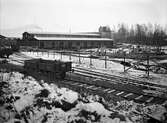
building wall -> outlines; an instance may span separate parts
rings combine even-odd
[[[34,39],[35,40],[31,39],[33,40],[21,40],[20,42],[20,46],[28,46],[35,47],[39,47],[39,41]]]
[[[113,46],[113,42],[111,41],[50,41],[44,40],[46,41],[40,41],[40,48],[53,49],[76,49],[91,48],[97,48],[105,46],[106,47],[111,48]],[[34,43],[38,46],[38,43]]]
[[[86,41],[87,40],[82,40],[82,38],[79,39],[81,40],[38,40],[34,37],[35,36],[26,32],[24,34],[23,32],[23,37],[21,43],[21,45],[25,46],[29,46],[42,48],[51,49],[73,49],[90,48],[97,48],[105,46],[105,47],[109,47],[109,48],[113,46],[113,41],[111,40],[105,41],[107,40],[103,41],[105,40],[99,40],[101,38],[98,38],[98,40],[94,40],[93,41],[91,37],[90,40]],[[44,36],[47,36],[43,34],[41,34]],[[64,36],[68,36],[70,35],[66,35]],[[74,36],[73,34],[72,36]]]

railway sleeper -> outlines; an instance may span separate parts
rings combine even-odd
[[[123,94],[124,92],[123,90],[122,92],[115,94],[118,96]]]
[[[141,95],[137,97],[136,96],[135,100],[139,100],[139,99],[143,98],[143,95]]]
[[[109,81],[105,80],[92,78],[86,76],[78,75],[81,77],[77,77],[77,79],[82,81],[83,83],[94,84],[98,86],[104,87],[104,88],[108,87],[110,88],[114,88],[118,90],[135,93],[141,95],[142,95],[145,93],[141,90],[145,89],[149,88],[145,86],[141,83],[141,87],[137,86],[136,86],[132,84],[119,83],[119,84],[115,82],[115,79],[113,84],[113,80]],[[75,78],[76,80],[76,75]],[[138,85],[137,83],[136,85]]]
[[[133,93],[129,93],[123,97],[125,97],[125,98],[129,96],[133,95]]]
[[[109,93],[109,94],[115,91],[117,91],[113,89],[113,90],[108,91],[107,93]]]
[[[102,91],[106,88],[97,87],[93,85],[84,84],[78,83],[75,84],[74,82],[67,82],[65,83],[70,85],[70,89],[71,88],[76,91],[80,91],[91,92],[95,94],[101,95],[102,97],[102,95],[108,98],[112,98],[111,97],[115,99],[116,101],[116,97],[123,99],[132,100],[133,100],[138,103],[157,103],[161,104],[165,101],[163,100],[160,101],[160,100],[156,98],[143,95],[137,95],[133,93],[127,93],[122,91],[118,91],[114,89],[106,89],[106,91]],[[124,96],[121,95],[125,94],[124,95]],[[84,85],[82,86],[79,85]],[[114,92],[116,93],[113,93]]]
[[[92,87],[92,85],[84,84],[85,85],[81,87],[83,88],[81,90],[89,91],[93,91],[95,93],[99,93],[97,94],[103,93],[107,95],[114,96],[112,95],[117,96],[118,96],[125,99],[130,100],[134,100],[135,102],[142,103],[156,103],[161,104],[165,101],[163,99],[149,96],[145,95],[137,95],[133,93],[128,93],[123,91],[119,91],[114,89],[109,88],[105,89],[106,88],[97,87],[93,85]],[[73,84],[71,85],[75,85],[75,86],[77,89],[79,85],[83,85],[81,84],[77,83],[78,84]]]
[[[86,83],[90,85],[96,85],[96,87],[90,88],[95,91],[97,87],[97,86],[100,87],[104,88],[104,93],[106,90],[107,94],[110,90],[107,90],[107,88],[110,88],[111,90],[115,89],[113,90],[119,90],[119,92],[113,93],[111,94],[116,94],[120,92],[123,91],[127,93],[130,92],[128,93],[133,93],[133,95],[128,95],[126,98],[125,94],[123,97],[131,100],[136,100],[134,99],[140,96],[140,95],[144,95],[144,97],[147,96],[152,96],[147,94],[146,94],[142,91],[143,90],[133,85],[124,84],[120,85],[122,84],[114,84],[109,82],[111,81],[105,81],[100,79],[96,79],[96,81],[92,81],[95,79],[90,78],[92,79],[86,78],[91,81],[82,81],[82,83]],[[137,101],[141,101],[146,102],[147,99],[148,101],[148,98],[144,99],[140,98],[142,99],[138,99]],[[119,93],[118,96],[120,96],[123,94],[119,95]],[[99,88],[97,88],[99,89],[101,88]],[[152,100],[151,102],[153,102]],[[136,89],[137,88],[139,89]]]

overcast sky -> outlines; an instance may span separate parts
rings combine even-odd
[[[45,31],[64,32],[68,32],[70,29],[72,32],[81,31],[96,31],[100,25],[107,25],[111,26],[122,22],[130,24],[141,23],[146,23],[150,22],[165,25],[167,24],[167,0],[0,0],[0,29],[8,29],[20,27],[33,24],[37,25]]]

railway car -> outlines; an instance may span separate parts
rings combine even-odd
[[[72,62],[67,62],[52,60],[37,59],[33,59],[31,60],[26,60],[24,64],[24,68],[27,73],[33,73],[34,75],[37,74],[41,76],[45,76],[49,78],[50,79],[64,79],[66,75],[66,71],[67,72],[72,70]]]

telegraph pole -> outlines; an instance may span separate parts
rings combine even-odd
[[[125,71],[125,65],[126,53],[124,51],[124,73]]]
[[[38,57],[38,52],[40,48],[40,39],[39,42],[37,50],[37,55]]]
[[[92,50],[90,53],[90,68],[92,65],[92,60],[91,56],[92,54]]]
[[[79,50],[79,64],[81,64],[80,52],[80,47]]]
[[[61,61],[62,59],[62,51],[60,52],[61,56]]]
[[[146,73],[148,78],[149,78],[149,65],[150,67],[149,62],[149,54],[147,52],[147,69]]]
[[[107,61],[106,50],[105,51],[105,68],[107,68]]]
[[[54,59],[55,57],[55,51],[53,49],[53,53],[52,54]]]
[[[71,62],[71,52],[70,50],[69,59]]]
[[[53,55],[55,60],[56,51],[54,49],[54,54]]]
[[[48,55],[49,58],[49,51],[47,51]]]

